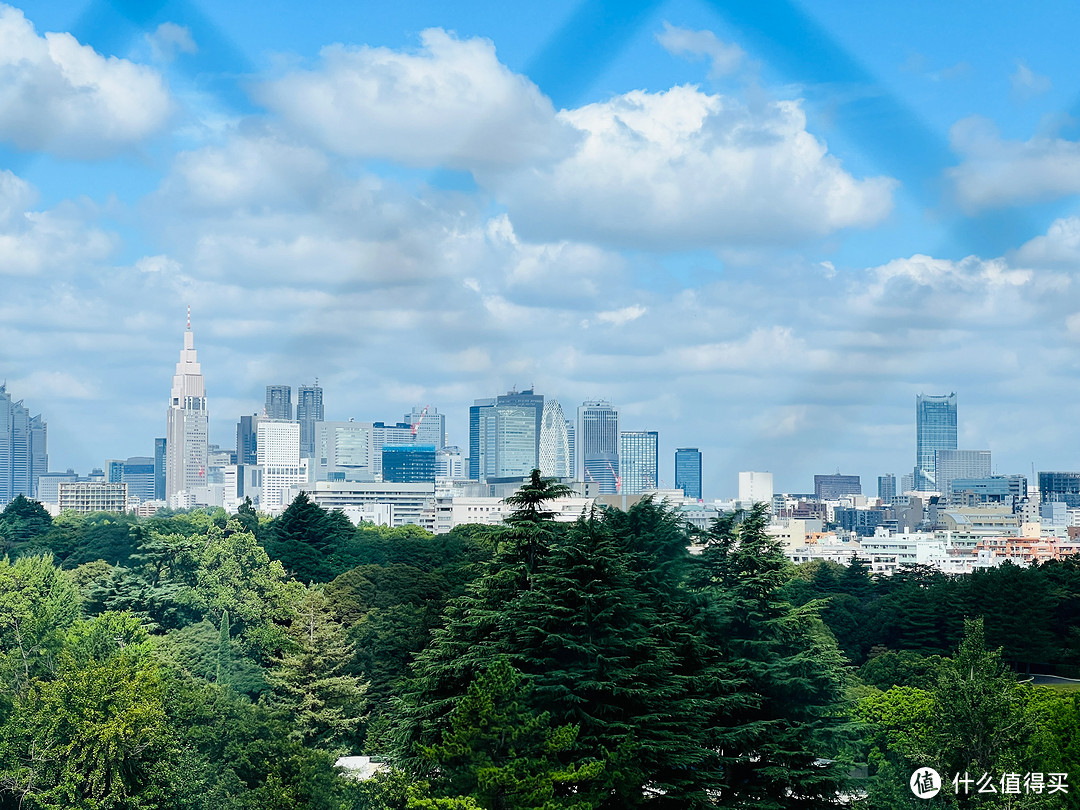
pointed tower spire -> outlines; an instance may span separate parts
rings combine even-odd
[[[187,331],[191,331],[191,308],[189,304],[187,307],[187,325],[186,327]]]

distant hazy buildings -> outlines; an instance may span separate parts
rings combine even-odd
[[[155,453],[154,457],[155,469],[155,489],[154,500],[165,500],[166,482],[166,440],[163,436],[154,439],[154,447]]]
[[[181,492],[186,492],[189,500],[205,490],[208,444],[208,416],[206,402],[205,383],[197,357],[189,319],[179,360],[176,366],[169,407],[167,411],[165,497],[169,499]]]
[[[1068,507],[1075,508],[1080,507],[1080,472],[1072,472],[1052,471],[1052,472],[1038,472],[1039,491],[1042,501],[1058,501],[1066,503]]]
[[[621,431],[620,435],[619,454],[620,487],[619,493],[633,495],[659,489],[658,474],[658,431]]]
[[[323,389],[316,382],[313,386],[302,385],[298,387],[297,396],[296,418],[300,426],[300,448],[301,456],[309,459],[314,456],[315,436],[315,424],[324,421]]]
[[[421,408],[414,406],[411,412],[404,415],[404,422],[410,425],[414,429],[413,438],[416,444],[434,446],[437,452],[446,446],[446,431],[445,414],[440,413],[436,407],[428,406]]]
[[[702,499],[702,454],[698,448],[681,448],[676,450],[675,457],[675,489],[682,489],[687,498]]]
[[[32,417],[22,401],[13,401],[4,384],[0,384],[0,506],[5,505],[18,495],[35,497],[39,477],[47,471],[48,462],[47,443],[47,426],[40,415]]]
[[[575,436],[575,451],[577,462],[576,480],[595,483],[599,486],[599,494],[617,494],[619,478],[619,413],[608,400],[587,400],[578,409]]]
[[[264,412],[266,418],[278,420],[291,421],[293,417],[291,394],[291,385],[267,385]]]
[[[106,473],[106,481],[110,483],[123,483],[127,485],[127,495],[144,501],[155,500],[156,496],[156,471],[154,458],[148,457],[131,457],[126,460],[111,460],[107,462]]]
[[[480,456],[480,480],[527,476],[537,465],[537,423],[535,409],[530,406],[497,404],[484,410],[481,416],[479,452]]]
[[[240,465],[253,465],[257,463],[257,426],[261,417],[257,414],[241,416],[237,426],[236,451],[236,463]]]
[[[989,450],[939,450],[935,452],[935,476],[937,488],[943,495],[948,496],[951,490],[951,483],[953,479],[971,479],[988,477],[992,474],[991,454]]]
[[[374,481],[374,449],[372,423],[324,421],[316,424],[315,452],[314,459],[316,481]]]
[[[845,496],[862,495],[860,475],[844,475],[843,474],[814,475],[814,488],[815,498],[820,501],[837,500]]]
[[[774,495],[773,476],[771,472],[742,471],[738,475],[738,501],[743,504],[751,504],[759,502],[771,503]]]
[[[557,399],[547,399],[544,404],[541,423],[538,467],[543,475],[547,477],[569,478],[573,476],[572,454],[568,424],[560,404]]]
[[[940,450],[957,450],[957,398],[955,392],[948,395],[931,395],[919,394],[916,398],[916,466],[914,472],[914,488],[921,491],[934,491],[940,489],[936,477],[936,452]]]
[[[878,498],[887,504],[892,503],[897,494],[897,482],[894,474],[889,473],[878,477]]]
[[[257,462],[262,471],[260,507],[268,513],[278,512],[287,505],[283,496],[290,486],[307,483],[307,460],[300,457],[300,425],[294,421],[274,420],[267,419],[259,421],[257,442],[258,446]]]

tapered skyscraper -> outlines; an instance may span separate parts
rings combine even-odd
[[[206,487],[206,473],[208,446],[208,416],[206,405],[205,384],[194,346],[189,309],[187,327],[184,336],[184,344],[173,380],[170,402],[167,415],[165,497],[170,498],[178,492],[185,491],[192,495]]]

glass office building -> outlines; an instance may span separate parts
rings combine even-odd
[[[683,490],[686,498],[702,499],[702,454],[698,448],[681,448],[676,450],[675,457],[675,488]]]
[[[931,395],[919,394],[916,398],[916,466],[914,472],[914,485],[917,490],[934,491],[939,489],[936,473],[936,452],[940,450],[957,450],[957,400],[955,392],[948,395]]]

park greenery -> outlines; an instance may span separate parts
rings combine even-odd
[[[933,800],[916,799],[907,784],[913,770],[932,767],[946,778],[1063,773],[1080,781],[1080,692],[1031,684],[1029,672],[1080,673],[1080,558],[1025,569],[1009,565],[954,579],[919,567],[876,579],[862,563],[790,565],[769,537],[764,506],[718,519],[707,532],[691,531],[674,512],[646,499],[625,511],[597,508],[570,523],[556,523],[548,506],[566,490],[536,474],[509,500],[515,515],[502,526],[462,526],[436,537],[416,527],[358,526],[300,496],[276,519],[258,515],[248,502],[232,516],[220,508],[160,513],[150,518],[104,513],[50,517],[38,503],[19,497],[0,512],[0,810],[151,808],[325,808],[329,810],[620,810],[624,808],[751,808],[1080,807],[1080,783],[1065,793],[954,793],[951,783]],[[343,755],[369,755],[385,765],[375,777],[361,782],[333,765]]]

